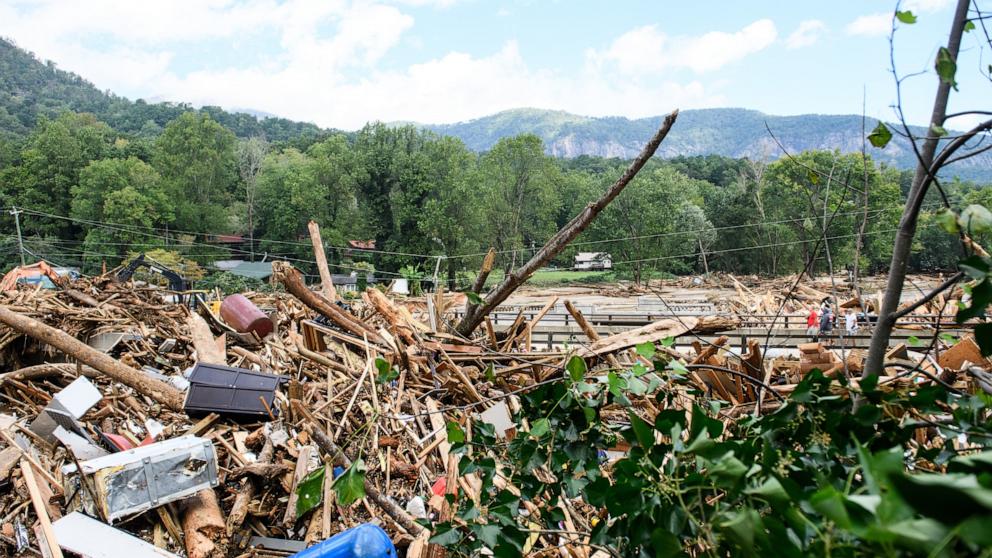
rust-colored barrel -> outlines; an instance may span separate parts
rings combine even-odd
[[[267,316],[253,303],[241,294],[234,294],[225,298],[221,304],[220,315],[226,323],[240,333],[254,332],[262,339],[273,331],[274,325],[271,319]]]

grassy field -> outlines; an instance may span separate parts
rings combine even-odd
[[[528,280],[527,285],[547,287],[575,283],[603,283],[616,281],[616,277],[612,271],[583,271],[561,270],[539,270]],[[503,279],[503,272],[495,269],[487,279],[486,287],[492,287]]]

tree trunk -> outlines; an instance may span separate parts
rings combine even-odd
[[[343,309],[339,308],[322,296],[310,290],[304,283],[300,272],[286,262],[277,261],[273,263],[273,276],[282,283],[288,291],[310,308],[331,320],[344,329],[359,337],[367,336],[370,343],[386,345],[385,341],[372,329]]]
[[[188,558],[218,558],[225,555],[226,539],[226,522],[213,489],[208,488],[200,491],[183,503],[183,512],[181,520]],[[187,321],[198,362],[226,365],[226,351],[218,344],[205,320],[196,313],[191,313]]]
[[[890,265],[887,284],[876,328],[872,336],[864,370],[861,377],[882,373],[884,358],[895,322],[895,313],[898,308],[907,271],[908,261],[917,226],[919,213],[930,183],[929,174],[938,144],[938,136],[929,130],[923,143],[907,202],[897,231]],[[956,61],[967,16],[970,0],[958,0],[947,46],[951,59]],[[943,126],[951,85],[938,77],[939,83],[932,111],[931,126]]]
[[[85,344],[68,334],[32,318],[17,313],[4,306],[0,306],[0,321],[14,329],[39,341],[56,348],[71,357],[99,371],[105,375],[134,389],[138,392],[176,411],[183,411],[184,396],[177,389],[124,364],[109,356]]]
[[[589,204],[577,215],[561,229],[525,264],[512,273],[507,275],[501,283],[481,304],[466,315],[457,328],[458,333],[467,337],[478,327],[489,313],[506,299],[535,272],[558,254],[577,236],[581,233],[610,202],[617,197],[655,152],[670,130],[678,115],[677,109],[665,118],[661,127],[626,171],[606,192],[601,198]]]

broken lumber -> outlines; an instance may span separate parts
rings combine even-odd
[[[17,313],[4,306],[0,306],[0,321],[14,329],[43,343],[53,346],[69,356],[92,367],[107,376],[128,386],[173,410],[182,411],[184,396],[177,389],[134,369],[83,343],[66,333],[34,319]]]
[[[653,343],[668,337],[676,337],[692,330],[697,324],[697,318],[687,317],[679,320],[671,319],[662,319],[645,326],[604,338],[579,351],[577,355],[586,358],[594,356],[601,356],[634,347],[639,344],[647,342]]]
[[[387,345],[380,335],[364,323],[315,292],[311,291],[305,284],[299,271],[287,262],[276,261],[272,263],[274,277],[281,282],[292,295],[309,307],[360,338],[367,335],[369,342],[379,345]]]

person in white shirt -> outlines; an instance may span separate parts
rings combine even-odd
[[[845,327],[847,335],[852,335],[856,333],[858,329],[857,317],[854,311],[848,308],[845,314]]]

